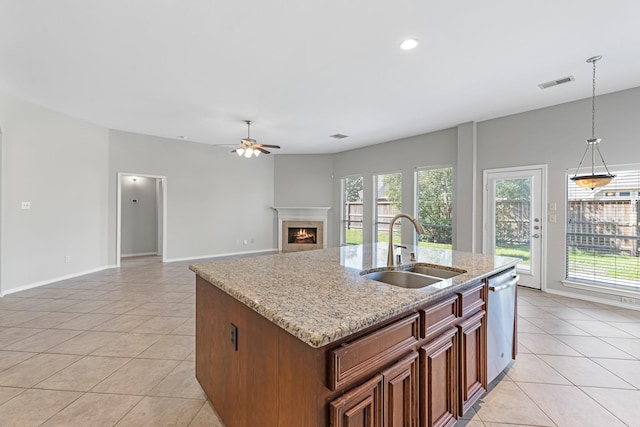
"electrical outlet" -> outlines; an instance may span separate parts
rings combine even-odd
[[[628,297],[621,297],[621,300],[623,303],[634,304],[636,303],[636,300],[634,298]]]
[[[22,201],[21,204],[21,209],[26,210],[30,210],[31,208],[31,203],[28,201]]]
[[[231,343],[234,349],[234,351],[238,351],[238,330],[237,326],[232,323],[230,325],[230,333]]]
[[[65,258],[65,263],[70,263],[71,261],[71,257],[70,255],[66,255]]]

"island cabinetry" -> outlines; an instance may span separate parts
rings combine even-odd
[[[421,425],[430,427],[450,426],[471,407],[486,390],[486,312],[484,311],[486,298],[486,285],[482,282],[478,282],[420,311],[423,335],[427,342],[420,347],[420,403]]]
[[[354,388],[330,403],[331,416],[330,414],[331,427],[413,427],[418,425],[418,353],[414,351],[388,368],[382,370],[364,383]]]
[[[332,427],[381,427],[384,425],[382,421],[383,399],[383,378],[381,374],[375,374],[370,380],[339,397],[330,403],[331,410],[330,421]]]
[[[458,344],[456,324],[458,319],[459,296],[454,294],[420,311],[423,336],[425,338],[419,350],[420,358],[420,398],[419,396],[421,426],[446,426],[453,425],[457,420],[458,360]]]
[[[332,390],[343,389],[370,377],[366,382],[349,390],[344,394],[330,403],[331,418],[331,427],[362,426],[415,426],[417,422],[417,396],[418,392],[417,361],[417,354],[414,350],[419,339],[419,315],[415,313],[352,342],[345,343],[340,347],[330,352],[330,385]]]
[[[198,275],[196,279],[196,376],[212,404],[227,427],[263,426],[268,427],[312,426],[327,427],[414,427],[451,426],[486,391],[486,283],[479,281],[417,306],[403,313],[321,347],[313,347]]]
[[[460,303],[460,320],[457,325],[458,331],[460,358],[459,356],[459,415],[462,416],[487,390],[487,346],[486,313],[485,309],[487,290],[485,283],[479,283],[459,293]]]

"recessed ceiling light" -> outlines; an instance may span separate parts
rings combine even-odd
[[[330,135],[331,138],[338,139],[343,139],[348,137],[349,136],[340,133],[336,133],[338,134]]]
[[[184,140],[188,139],[187,138],[187,136],[183,135],[179,135],[178,138]]]
[[[418,46],[418,41],[415,39],[411,38],[405,40],[400,44],[400,48],[404,50],[411,50]]]

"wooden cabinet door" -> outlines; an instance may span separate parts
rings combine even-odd
[[[482,311],[459,323],[458,327],[459,331],[460,349],[460,410],[459,415],[462,416],[477,400],[486,390],[487,385],[486,334],[486,313]]]
[[[420,399],[420,410],[421,426],[430,427],[448,427],[456,424],[458,395],[457,388],[458,377],[457,342],[457,328],[453,327],[420,348],[420,388],[421,394]]]
[[[382,418],[382,388],[383,376],[377,373],[375,376],[363,384],[351,390],[330,403],[330,417],[331,427],[383,427]]]
[[[383,372],[383,417],[385,427],[417,427],[418,423],[418,353],[414,351]]]

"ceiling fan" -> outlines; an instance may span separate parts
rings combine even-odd
[[[250,128],[252,121],[248,120],[244,120],[248,128],[247,132],[248,132],[247,138],[241,139],[241,145],[237,148],[231,151],[236,152],[239,156],[243,156],[247,158],[254,156],[258,157],[260,153],[269,154],[271,153],[263,147],[274,148],[278,149],[281,147],[277,145],[259,144],[255,140],[250,138]]]

